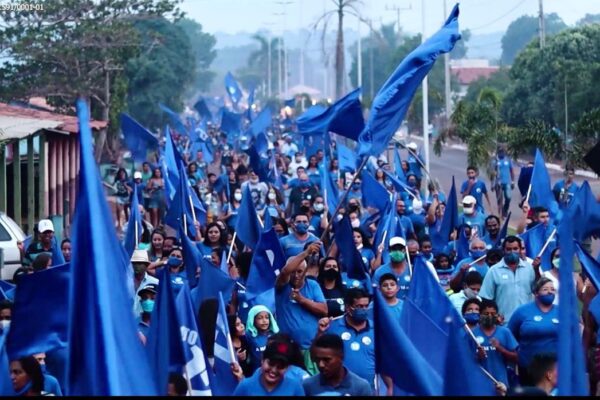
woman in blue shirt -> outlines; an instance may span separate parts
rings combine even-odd
[[[536,282],[534,289],[535,300],[520,306],[516,309],[510,319],[508,326],[519,344],[518,355],[519,377],[521,385],[533,385],[528,368],[535,354],[555,351],[558,346],[558,329],[559,325],[558,312],[558,307],[553,304],[555,297],[555,288],[553,283],[550,279],[543,277]]]
[[[359,228],[352,228],[354,244],[361,255],[364,266],[366,271],[370,273],[375,255],[371,248],[368,247],[369,245],[368,241],[363,231]]]

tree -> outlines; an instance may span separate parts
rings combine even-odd
[[[465,58],[468,50],[467,43],[471,37],[471,33],[469,29],[461,31],[461,39],[455,45],[453,49],[450,53],[450,59],[460,59]]]
[[[592,24],[596,24],[600,23],[600,14],[590,14],[588,13],[576,23],[576,26],[582,26]]]
[[[195,73],[195,77],[193,82],[186,94],[190,97],[195,97],[196,92],[207,92],[216,74],[210,70],[211,65],[216,57],[217,53],[215,49],[216,39],[213,35],[202,31],[202,25],[195,21],[187,18],[184,18],[176,22],[176,26],[180,27],[186,34],[189,39],[194,56],[196,68]]]
[[[93,117],[107,121],[116,114],[111,111],[113,103],[123,104],[122,99],[114,98],[114,94],[124,95],[124,69],[128,60],[138,55],[140,39],[134,26],[135,21],[163,16],[179,17],[178,0],[54,0],[50,2],[41,0],[20,0],[19,3],[43,5],[39,10],[4,12],[0,15],[0,41],[5,55],[9,61],[0,68],[0,84],[3,88],[1,95],[4,100],[18,99],[27,100],[33,96],[45,97],[50,103],[65,112],[71,111],[76,97],[83,96],[89,100]],[[106,131],[102,131],[96,142],[96,157],[99,158],[106,142]],[[116,138],[116,131],[112,129],[112,139]]]
[[[264,92],[267,94],[269,62],[269,52],[271,61],[271,83],[272,93],[278,89],[277,83],[279,82],[279,72],[284,70],[283,64],[284,60],[279,56],[279,52],[282,42],[281,38],[276,37],[269,39],[260,34],[256,34],[251,37],[258,42],[259,48],[255,50],[249,55],[246,68],[238,70],[239,78],[243,83],[247,87],[263,84]],[[280,61],[282,66],[277,66]]]
[[[502,48],[501,65],[511,65],[519,52],[523,49],[534,39],[538,37],[539,22],[538,17],[524,15],[515,20],[509,25],[505,34],[502,39]],[[568,27],[556,13],[552,13],[545,15],[545,31],[547,37],[559,33]]]
[[[175,24],[164,18],[139,21],[134,24],[142,39],[140,55],[128,61],[125,71],[129,83],[127,96],[128,110],[139,122],[150,129],[159,130],[168,120],[166,115],[160,109],[158,104],[162,103],[177,111],[181,111],[183,107],[183,97],[186,89],[190,87],[197,77],[195,73],[196,67],[194,54],[188,37],[180,25]]]
[[[494,89],[504,96],[509,87],[511,82],[508,69],[503,67],[488,77],[489,78],[482,77],[471,83],[468,88],[464,100],[472,102],[476,101],[482,89],[486,87]]]
[[[334,3],[335,8],[326,12],[320,16],[313,26],[313,30],[317,30],[322,25],[322,34],[321,38],[324,54],[325,52],[325,38],[331,17],[337,16],[337,32],[335,58],[335,65],[336,76],[335,95],[337,100],[345,94],[345,80],[346,76],[345,63],[345,52],[343,28],[344,15],[352,15],[363,21],[360,11],[356,7],[362,3],[362,0],[330,0]]]

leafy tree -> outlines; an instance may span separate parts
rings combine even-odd
[[[183,96],[186,89],[196,80],[195,69],[195,57],[188,37],[182,28],[164,18],[136,22],[135,26],[142,40],[140,55],[127,63],[125,71],[129,83],[127,100],[129,112],[142,124],[150,129],[159,130],[167,121],[167,117],[160,109],[158,104],[163,103],[176,111],[181,111],[183,107]]]
[[[256,34],[251,37],[258,42],[259,48],[253,51],[248,58],[247,67],[238,70],[238,77],[245,87],[257,87],[262,83],[265,93],[267,93],[268,81],[269,53],[270,51],[271,65],[271,83],[272,93],[277,92],[279,77],[279,72],[284,70],[283,65],[284,61],[279,55],[279,51],[282,43],[281,38],[276,37],[269,39],[260,34]],[[281,60],[281,65],[279,68],[278,64]]]
[[[576,26],[582,26],[592,24],[596,24],[600,23],[600,14],[590,14],[588,13],[576,23]]]
[[[184,18],[176,22],[176,26],[180,27],[185,32],[189,39],[194,56],[196,68],[195,73],[195,78],[187,93],[191,98],[198,92],[207,92],[215,76],[215,72],[210,70],[211,65],[216,57],[217,53],[215,49],[216,39],[213,35],[202,31],[202,25],[195,21],[187,18]]]
[[[539,31],[539,22],[538,17],[524,15],[515,20],[508,26],[507,30],[502,39],[502,48],[501,65],[511,65],[519,52],[527,46],[530,42],[538,37]],[[545,31],[547,37],[567,29],[567,25],[562,20],[556,13],[552,13],[545,15]]]
[[[450,53],[450,59],[461,59],[465,57],[467,53],[468,49],[467,47],[467,43],[471,37],[471,31],[467,29],[461,32],[461,39],[455,45],[453,49]]]
[[[471,83],[468,88],[464,100],[472,102],[476,101],[482,89],[486,87],[495,89],[504,96],[511,82],[509,75],[509,70],[506,68],[502,68],[495,72],[489,78],[482,77]]]
[[[600,139],[600,108],[598,107],[584,113],[580,119],[573,125],[569,132],[572,139],[566,143],[570,144],[567,153],[570,159],[566,160],[577,167],[585,167],[586,165],[583,158],[587,153]]]
[[[138,54],[140,39],[134,26],[135,21],[163,16],[179,17],[178,0],[18,0],[19,3],[44,5],[40,10],[5,12],[0,15],[0,41],[3,53],[9,61],[0,68],[0,84],[3,88],[1,95],[4,100],[16,99],[27,100],[33,96],[45,97],[49,102],[65,112],[70,111],[76,98],[81,95],[90,101],[93,117],[107,121],[117,113],[110,112],[113,104],[123,105],[123,100],[112,95],[124,95],[122,79],[127,61]],[[103,130],[96,141],[96,157],[99,158],[106,142],[106,131]],[[117,141],[113,139],[111,147],[116,147]]]

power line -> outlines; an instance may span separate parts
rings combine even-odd
[[[504,14],[503,14],[495,19],[485,24],[478,27],[473,28],[469,28],[470,31],[473,31],[485,28],[501,20],[510,14],[518,8],[525,3],[526,0],[522,0],[517,3],[517,4]]]

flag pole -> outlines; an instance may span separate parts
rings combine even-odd
[[[471,266],[486,258],[487,255],[484,255],[475,260],[469,263],[468,265]]]
[[[229,263],[232,253],[235,242],[237,235],[237,231],[234,231],[232,239],[232,242],[230,246],[227,258],[227,263]]]
[[[331,228],[336,215],[344,202],[345,202],[348,196],[350,190],[348,188],[344,193],[341,199],[339,200],[335,210],[332,214],[332,217],[323,233],[320,238],[320,241],[323,241]],[[359,167],[356,171],[350,184],[352,186],[362,170],[364,169],[368,160],[368,156],[365,156]]]
[[[192,393],[192,388],[191,381],[189,377],[189,375],[187,371],[187,367],[185,364],[183,367],[183,375],[186,381],[188,388],[188,395],[190,396],[194,395]]]
[[[183,222],[185,235],[187,235],[187,220],[185,212],[183,215]]]
[[[194,225],[195,225],[197,221],[194,207],[191,195],[188,195],[188,197],[190,204],[192,214],[193,218]]]
[[[467,324],[466,323],[462,326],[465,330],[473,340],[479,349],[481,346],[477,340],[477,339],[470,328],[469,328]],[[487,370],[480,365],[479,366],[483,373],[495,384],[497,384],[500,382],[494,378]]]
[[[526,201],[523,203],[527,203],[528,205],[529,201],[530,195],[532,187],[532,186],[531,182],[528,187],[528,189],[525,200]]]
[[[410,259],[410,257],[407,253],[406,257],[407,263],[408,263],[410,276],[412,277],[413,273],[413,270],[412,265]],[[406,247],[406,251],[408,252],[408,250]]]
[[[402,143],[398,142],[398,144],[408,151],[411,155],[412,154],[423,169],[431,181],[432,178],[428,170],[419,157],[415,152]]]
[[[134,221],[135,229],[135,247],[137,250],[139,243],[139,233],[137,221]],[[133,210],[132,210],[129,212],[133,212]]]
[[[557,231],[557,230],[555,227],[554,229],[537,256],[537,257],[541,257],[542,255],[545,251],[554,237]]]

